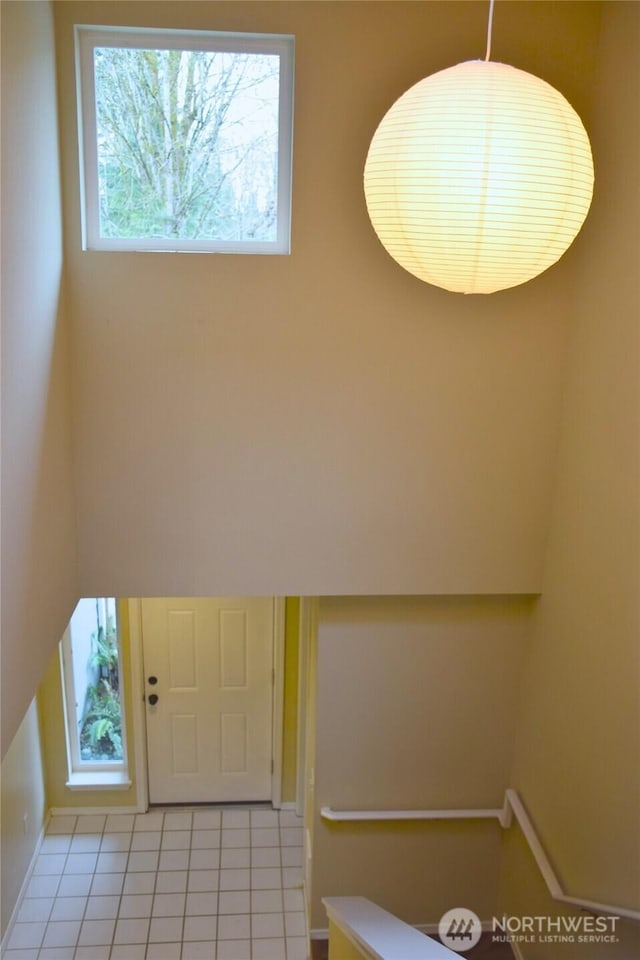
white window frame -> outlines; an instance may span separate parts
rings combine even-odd
[[[290,254],[292,166],[294,36],[259,34],[182,30],[107,27],[92,25],[75,25],[76,69],[80,163],[80,174],[82,250],[200,252],[250,254]],[[104,238],[100,236],[99,209],[99,194],[94,63],[93,50],[97,46],[219,51],[278,55],[280,59],[278,144],[277,235],[275,241],[232,241],[142,238]]]
[[[59,646],[62,695],[68,770],[67,787],[72,790],[119,789],[128,789],[131,785],[128,769],[127,738],[125,717],[124,676],[118,604],[116,599],[116,633],[118,649],[119,684],[119,695],[121,714],[122,748],[123,760],[107,763],[94,763],[81,760],[77,717],[76,698],[71,637],[71,623],[67,627]]]

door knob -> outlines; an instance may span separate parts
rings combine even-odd
[[[152,675],[148,677],[148,683],[152,685],[156,685],[158,681],[157,677]]]
[[[157,694],[153,693],[148,696],[148,703],[151,705],[155,705],[158,701],[159,698]]]

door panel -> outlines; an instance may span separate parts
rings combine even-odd
[[[142,599],[142,629],[145,682],[150,803],[183,803],[268,800],[271,794],[271,753],[273,629],[274,601],[270,598],[196,598]],[[158,695],[156,704],[148,702],[151,694]],[[157,677],[157,684],[149,684],[148,677]]]

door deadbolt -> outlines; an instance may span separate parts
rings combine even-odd
[[[148,677],[148,683],[151,685],[156,685],[158,681],[157,677],[152,675]]]

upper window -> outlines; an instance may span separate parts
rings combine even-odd
[[[293,62],[293,38],[282,36],[87,27],[76,27],[83,190],[83,248],[101,250],[205,251],[235,253],[289,253],[290,234]]]

